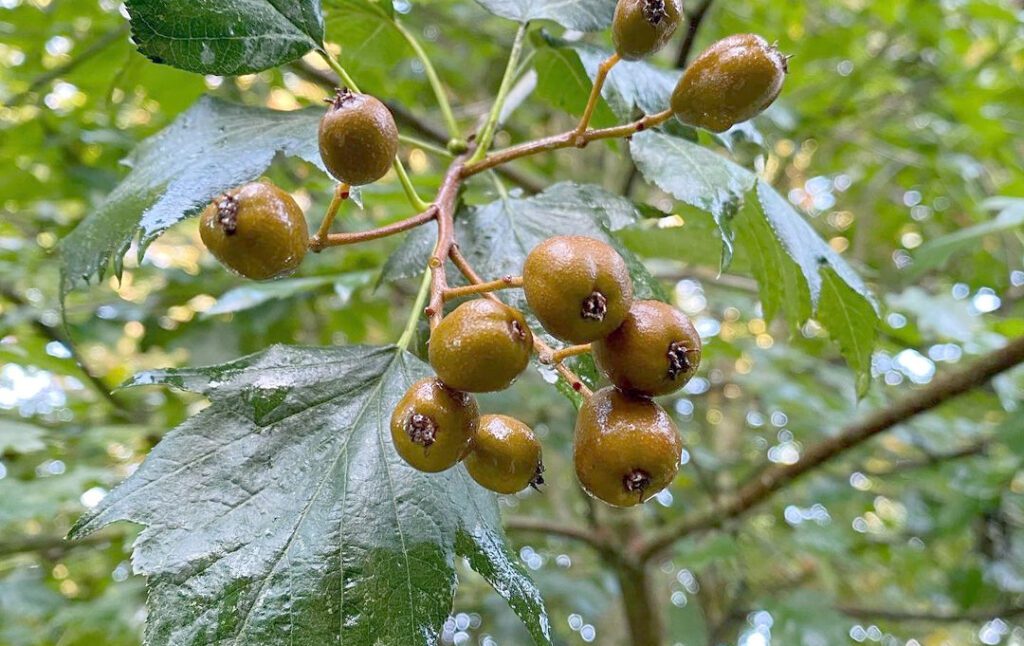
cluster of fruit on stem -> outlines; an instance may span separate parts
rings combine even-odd
[[[399,133],[389,108],[372,96],[341,88],[330,100],[318,132],[322,163],[339,182],[320,229],[310,238],[303,213],[291,196],[267,181],[249,183],[217,197],[204,212],[199,230],[204,243],[223,264],[242,276],[260,280],[287,275],[297,268],[306,252],[390,236],[434,220],[438,228],[437,242],[427,264],[429,299],[424,310],[430,324],[429,360],[438,376],[414,383],[395,409],[390,426],[397,451],[413,467],[434,473],[464,460],[470,474],[483,486],[506,494],[542,482],[541,450],[534,434],[523,422],[501,415],[481,415],[471,393],[505,389],[525,370],[534,352],[585,397],[577,419],[574,448],[577,477],[588,492],[610,504],[623,506],[641,503],[668,485],[678,469],[681,445],[673,420],[651,397],[675,392],[691,378],[700,362],[701,342],[687,316],[662,302],[635,300],[626,264],[616,251],[599,240],[574,236],[552,237],[528,255],[521,277],[508,276],[485,282],[461,253],[454,237],[453,217],[462,181],[518,158],[562,148],[583,147],[595,140],[629,136],[675,117],[689,125],[719,132],[760,113],[778,97],[788,70],[787,58],[760,36],[739,33],[712,44],[684,71],[665,110],[617,127],[594,129],[588,127],[604,84],[616,63],[648,57],[666,44],[684,18],[680,0],[618,0],[612,30],[615,52],[600,65],[580,122],[574,130],[489,153],[489,136],[453,161],[432,205],[421,202],[397,158]],[[352,188],[377,181],[394,167],[419,213],[391,225],[357,233],[330,233],[333,221]],[[521,287],[531,311],[551,335],[574,345],[555,350],[532,332],[523,314],[497,299],[493,291]],[[612,385],[593,393],[563,362],[564,358],[589,351]],[[449,260],[470,284],[449,288],[445,268]],[[445,316],[444,303],[469,296],[480,296],[462,303]]]

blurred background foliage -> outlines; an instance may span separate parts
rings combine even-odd
[[[797,2],[685,0],[688,11],[709,5],[694,51],[731,32],[758,31],[794,57],[785,93],[768,114],[725,137],[735,160],[762,172],[869,282],[882,304],[883,327],[868,397],[857,402],[853,377],[813,320],[792,334],[784,321],[765,321],[742,258],[718,275],[718,247],[688,211],[635,175],[621,144],[593,145],[516,164],[531,186],[567,179],[599,183],[687,222],[665,234],[656,219],[621,234],[695,320],[708,345],[700,377],[669,401],[686,440],[685,466],[673,487],[628,519],[655,527],[727,493],[761,464],[794,462],[806,446],[833,434],[846,422],[932,380],[938,373],[1024,333],[1024,6],[1017,0],[829,0]],[[239,78],[201,77],[151,63],[133,50],[121,6],[113,0],[0,0],[0,360],[0,644],[14,646],[138,644],[144,619],[144,582],[130,573],[131,527],[113,527],[72,546],[61,540],[72,522],[138,465],[162,434],[205,405],[197,396],[156,389],[108,392],[138,370],[222,362],[279,342],[306,344],[389,343],[399,336],[415,284],[377,285],[378,270],[399,241],[387,240],[309,258],[297,277],[259,286],[229,275],[202,251],[194,221],[177,226],[152,245],[140,266],[130,252],[124,275],[72,294],[62,324],[55,246],[126,174],[118,161],[206,92],[236,102],[285,110],[319,103],[325,92],[315,79],[319,60]],[[681,541],[660,567],[657,582],[673,644],[808,645],[875,643],[891,645],[1024,644],[1024,374],[1019,370],[844,456],[722,530]],[[467,126],[480,122],[499,79],[515,27],[466,0],[394,3],[428,50],[457,103],[456,117]],[[594,554],[564,538],[511,534],[546,598],[558,644],[623,643],[617,584]],[[616,524],[624,516],[586,504],[573,479],[570,455],[572,407],[534,373],[507,393],[481,398],[484,408],[513,413],[538,429],[545,447],[549,487],[501,500],[506,514]],[[379,29],[340,0],[325,1],[328,36],[361,86],[435,124],[440,123],[423,70],[398,34]],[[536,32],[518,105],[498,137],[498,146],[568,129],[586,98],[565,83],[567,61]],[[444,643],[523,644],[529,640],[515,617],[483,581],[465,569]],[[314,167],[283,159],[269,173],[312,214],[323,213],[332,185]],[[407,211],[399,185],[393,177],[364,191],[366,210],[346,209],[344,227],[363,228],[398,218]],[[435,189],[447,162],[424,147],[403,146],[403,155],[424,195]],[[607,45],[607,34],[582,35],[546,23],[546,34]],[[493,187],[474,183],[467,201],[494,200]],[[654,63],[674,68],[681,36]]]

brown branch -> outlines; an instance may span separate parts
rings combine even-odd
[[[647,115],[633,122],[608,128],[587,130],[581,137],[573,130],[527,142],[492,153],[478,162],[465,165],[462,176],[469,177],[489,169],[501,166],[516,159],[550,151],[572,147],[583,147],[593,141],[605,139],[627,137],[665,122],[673,116],[670,108],[652,115]]]
[[[536,533],[570,539],[585,543],[600,551],[609,550],[609,541],[604,535],[590,528],[580,527],[539,518],[524,516],[510,516],[504,520],[504,526],[507,531]]]
[[[128,538],[128,533],[125,529],[109,528],[77,540],[70,540],[62,536],[43,535],[18,537],[0,542],[0,558],[19,554],[36,552],[47,554],[54,552],[64,553],[74,548],[112,542]]]
[[[467,296],[487,294],[496,291],[512,288],[517,288],[523,286],[522,277],[509,275],[502,278],[490,281],[452,288],[448,288],[443,294],[443,299],[445,302]]]
[[[971,622],[982,622],[997,618],[1009,618],[1024,615],[1024,605],[1017,605],[1000,608],[967,611],[958,613],[950,613],[931,610],[922,611],[904,610],[896,610],[888,608],[870,608],[842,605],[837,605],[836,610],[845,615],[857,619],[905,622],[952,623]]]
[[[443,316],[444,304],[444,294],[448,287],[445,271],[445,262],[449,257],[454,245],[454,214],[457,196],[461,180],[461,175],[465,160],[465,155],[453,161],[444,178],[435,203],[437,210],[438,238],[433,252],[427,263],[431,272],[431,285],[430,298],[425,312],[428,317],[431,331],[439,324]]]
[[[946,453],[929,454],[922,458],[911,460],[900,460],[885,468],[879,469],[861,468],[857,470],[864,474],[873,477],[885,477],[923,468],[929,468],[946,462],[980,455],[985,453],[993,440],[986,438],[975,443]]]
[[[643,560],[654,558],[681,538],[692,533],[717,527],[727,520],[738,517],[770,498],[773,494],[803,475],[813,470],[880,433],[934,408],[987,382],[995,376],[1024,362],[1024,336],[1011,341],[1003,348],[985,355],[968,366],[936,378],[930,385],[912,393],[888,407],[874,412],[859,422],[843,430],[836,436],[808,448],[799,461],[790,465],[778,465],[765,468],[742,485],[736,493],[702,513],[678,521],[659,531],[635,547]]]
[[[707,14],[714,0],[702,0],[700,4],[695,8],[693,12],[687,15],[688,27],[686,35],[677,54],[676,61],[676,67],[682,69],[686,67],[693,49],[697,36]]]
[[[128,405],[112,392],[111,388],[97,375],[91,369],[85,362],[74,343],[57,327],[46,324],[34,316],[30,322],[40,335],[63,346],[69,353],[71,359],[75,362],[82,374],[97,393],[112,406],[119,416],[130,419],[135,415]],[[20,307],[31,307],[30,303],[10,287],[0,284],[0,297]]]
[[[65,63],[45,72],[34,79],[25,90],[10,99],[9,106],[14,107],[21,105],[31,94],[39,90],[60,77],[70,73],[89,60],[100,54],[110,45],[127,34],[129,30],[129,25],[125,23],[106,33],[83,50],[75,57]]]

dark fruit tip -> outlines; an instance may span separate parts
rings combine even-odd
[[[674,342],[670,344],[666,354],[669,362],[668,374],[669,380],[675,380],[679,375],[689,371],[692,365],[688,356],[689,351],[683,342]]]
[[[333,97],[325,98],[324,101],[330,105],[331,109],[336,110],[342,108],[347,102],[351,100],[354,95],[347,87],[341,87],[336,89],[336,93]]]
[[[426,415],[421,413],[412,413],[405,422],[405,430],[409,438],[412,442],[425,448],[429,447],[435,442],[438,429],[436,424],[433,419]]]
[[[530,487],[539,492],[541,491],[540,486],[546,484],[542,474],[545,472],[545,468],[542,460],[539,460],[534,474],[529,484]]]
[[[217,222],[225,234],[229,236],[234,234],[237,230],[237,224],[238,210],[239,206],[237,197],[229,194],[225,194],[216,200],[217,214]]]
[[[623,476],[623,483],[624,489],[628,492],[638,492],[642,499],[644,490],[650,486],[652,479],[649,473],[642,469],[634,469]]]
[[[599,321],[604,319],[607,313],[607,297],[602,293],[598,291],[594,291],[583,300],[581,308],[581,318]]]
[[[665,4],[665,0],[643,0],[644,6],[642,11],[645,18],[652,26],[656,26],[667,17],[667,10]]]

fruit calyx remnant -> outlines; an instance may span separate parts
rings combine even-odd
[[[220,226],[226,235],[233,235],[237,229],[237,219],[239,206],[238,199],[234,196],[229,194],[225,194],[217,201],[217,221]]]
[[[674,342],[669,345],[667,353],[669,363],[668,374],[669,379],[674,380],[681,374],[690,370],[691,366],[688,356],[688,350],[682,342]]]
[[[540,492],[540,486],[546,484],[543,475],[545,469],[543,461],[539,460],[533,478],[529,481],[529,486],[535,490]]]
[[[343,106],[354,98],[354,94],[346,87],[342,87],[337,89],[334,97],[325,98],[324,101],[330,105],[332,109],[336,110],[342,108]]]
[[[512,319],[509,324],[510,330],[513,337],[514,338],[520,341],[526,340],[526,329],[522,326],[518,320]]]
[[[581,310],[581,315],[584,319],[588,319],[600,321],[604,319],[607,312],[607,298],[600,291],[595,291],[583,300]]]
[[[623,476],[623,485],[626,491],[631,492],[638,492],[641,496],[646,488],[650,486],[652,479],[650,475],[642,469],[634,469]]]
[[[437,430],[437,424],[427,415],[420,413],[413,413],[407,420],[405,426],[405,430],[411,441],[426,448],[432,445],[435,441]]]
[[[658,25],[667,15],[667,11],[664,0],[644,0],[643,14],[646,20],[652,25]]]

